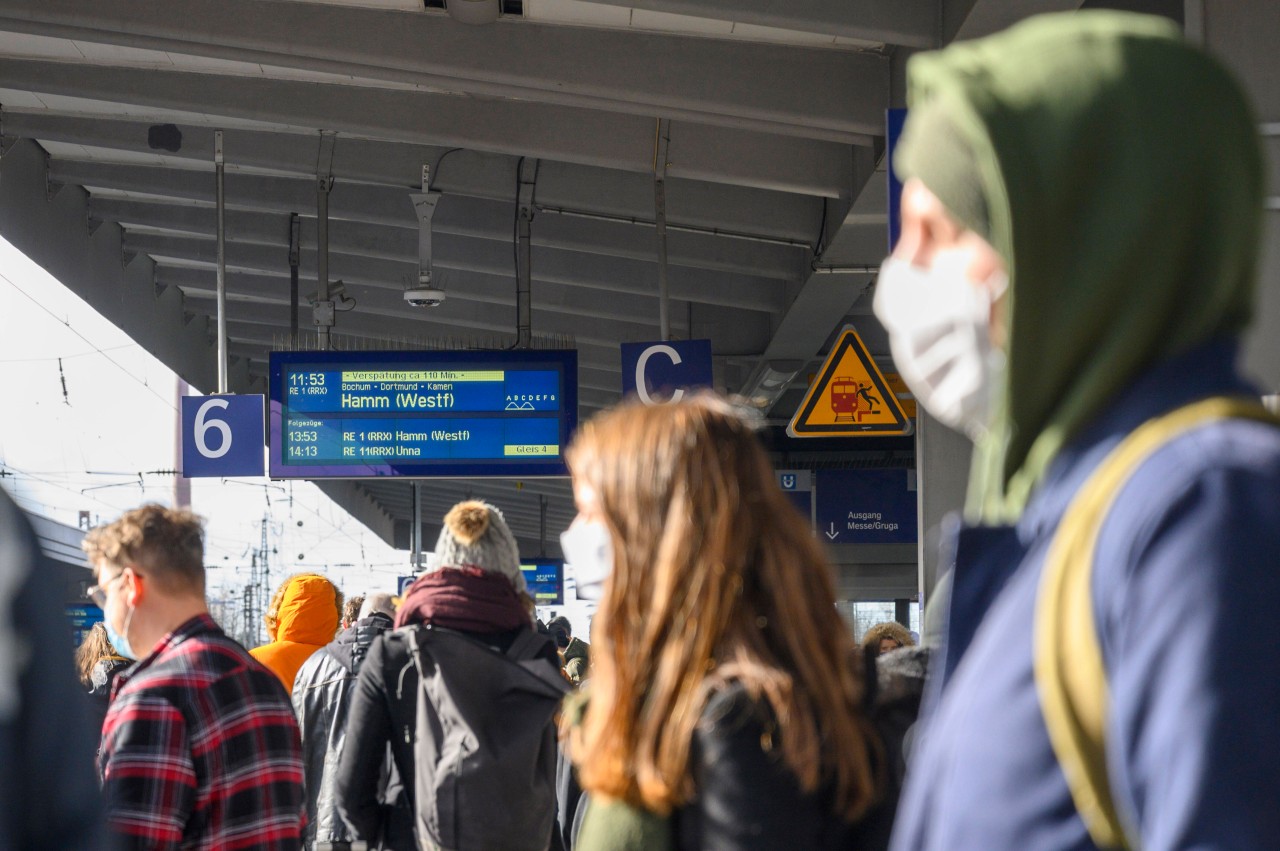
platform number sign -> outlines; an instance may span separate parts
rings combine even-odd
[[[263,395],[214,395],[182,397],[183,477],[260,476],[264,473],[265,437]]]
[[[624,396],[635,395],[644,405],[655,405],[682,399],[688,389],[712,386],[713,373],[711,343],[706,339],[642,343],[625,343],[621,345],[622,377],[622,391]]]

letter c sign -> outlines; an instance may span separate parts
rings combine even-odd
[[[638,359],[635,372],[635,380],[636,392],[641,401],[646,405],[653,405],[658,403],[649,395],[646,385],[645,370],[650,358],[654,355],[660,353],[669,357],[673,365],[681,365],[683,361],[678,351],[668,344],[657,344],[646,348]],[[684,397],[684,388],[677,388],[672,394],[670,401],[675,402]]]
[[[644,405],[653,405],[678,401],[684,397],[686,389],[712,386],[711,346],[709,340],[622,344],[623,395],[635,394]]]

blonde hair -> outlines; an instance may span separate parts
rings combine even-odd
[[[865,811],[876,795],[870,728],[861,710],[856,647],[835,606],[833,575],[816,540],[777,487],[769,460],[748,424],[727,401],[707,393],[677,403],[652,407],[626,403],[595,418],[581,429],[567,454],[573,477],[593,487],[614,544],[614,567],[593,625],[593,692],[580,726],[571,728],[569,743],[584,789],[663,814],[691,799],[690,745],[708,697],[716,687],[735,680],[771,709],[780,733],[781,758],[806,793],[831,782],[835,812],[851,820]]]
[[[895,622],[886,622],[873,625],[868,629],[864,635],[862,643],[863,648],[872,647],[878,648],[880,641],[887,638],[897,642],[900,647],[910,647],[916,645],[910,633],[902,624]]]
[[[103,622],[96,622],[85,635],[75,654],[76,667],[81,683],[91,687],[93,668],[104,659],[119,659],[124,661],[125,657],[119,655],[109,640]]]
[[[149,504],[127,512],[114,522],[94,528],[87,533],[81,545],[90,563],[96,565],[102,561],[121,568],[132,564],[142,568],[141,572],[169,593],[191,593],[203,596],[205,588],[205,572],[203,562],[203,520],[189,510],[168,508],[155,504]]]

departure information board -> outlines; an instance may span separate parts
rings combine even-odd
[[[520,567],[526,581],[528,592],[538,606],[559,605],[564,604],[563,579],[563,560],[538,560],[530,563],[522,563]]]
[[[564,475],[563,452],[577,423],[576,351],[401,352],[273,352],[270,357],[270,475],[277,478],[354,478],[387,476],[442,477]]]

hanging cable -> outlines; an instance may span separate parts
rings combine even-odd
[[[2,273],[0,273],[0,279],[9,284],[22,295],[46,313],[62,324],[78,337],[93,348],[97,354],[102,355],[113,365],[162,401],[167,407],[176,412],[177,410],[169,399],[161,395],[148,385],[146,380],[139,378],[118,362],[106,354],[106,350],[100,348],[71,325],[69,321],[64,320]]]

